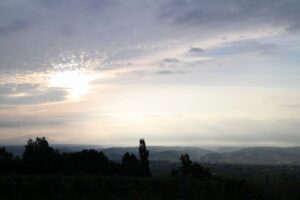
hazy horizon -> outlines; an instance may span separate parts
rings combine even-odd
[[[193,145],[189,144],[181,144],[173,143],[175,144],[158,143],[154,143],[154,144],[149,141],[146,140],[147,146],[152,147],[190,147],[201,148],[209,150],[216,150],[224,148],[238,148],[236,149],[244,148],[267,147],[283,148],[296,147],[300,147],[300,145],[275,145],[266,143],[264,144],[257,144],[249,145],[240,143],[224,144],[221,143],[217,144],[216,143],[212,144],[197,144]],[[46,138],[51,146],[92,146],[104,148],[127,148],[138,147],[139,145],[138,143],[139,139],[134,143],[103,143],[105,144],[97,143],[67,143],[69,142],[63,143],[58,143],[50,138]],[[44,137],[42,136],[23,136],[25,137],[6,139],[8,140],[0,140],[0,146],[24,146],[26,145],[28,140],[30,139],[34,140],[38,137]]]
[[[0,5],[0,141],[16,142],[29,136],[49,138],[51,143],[66,144],[117,145],[125,146],[138,144],[139,138],[145,138],[148,145],[181,146],[299,146],[300,142],[300,36],[300,1],[292,0],[255,0],[251,1],[219,0],[166,0],[141,1],[101,0],[30,1],[24,0],[1,0]]]

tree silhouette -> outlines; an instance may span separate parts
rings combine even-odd
[[[131,153],[126,152],[123,157],[122,160],[122,165],[131,166],[135,166],[139,165],[139,161],[134,154],[129,154]]]
[[[184,154],[180,156],[181,165],[180,170],[183,176],[191,176],[199,179],[204,178],[212,178],[212,176],[209,170],[201,165],[197,163],[193,163],[190,159],[189,155],[188,154]],[[176,170],[173,170],[173,176],[176,176]]]
[[[108,165],[109,165],[109,161],[107,157],[105,156],[103,152],[99,152],[95,150],[91,149],[87,149],[89,150],[83,150],[79,152],[69,153],[64,153],[62,156],[62,160],[63,162],[62,167],[64,171],[70,172],[74,173],[75,171],[76,173],[81,172],[97,174],[104,174],[109,172],[110,171]]]
[[[188,175],[190,175],[190,171],[192,163],[192,160],[191,162],[188,154],[184,154],[180,156],[181,165],[180,169],[181,169],[181,187],[182,194],[181,192],[182,198],[184,200],[188,199],[189,194],[188,189]]]
[[[181,171],[184,176],[188,176],[190,173],[191,166],[192,164],[192,160],[191,162],[188,154],[183,154],[183,156],[182,154],[180,158],[181,164]]]
[[[34,142],[32,139],[29,139],[26,146],[25,145],[25,150],[23,154],[23,161],[24,167],[26,172],[31,173],[51,173],[58,172],[59,170],[59,152],[54,150],[52,147],[50,147],[45,137],[40,138],[38,136]]]
[[[210,169],[208,169],[197,163],[193,163],[190,170],[193,177],[200,179],[203,178],[212,178],[212,176],[209,170]]]
[[[0,174],[4,174],[9,173],[12,171],[13,159],[14,158],[12,154],[7,152],[5,148],[3,147],[4,148],[0,148]]]
[[[122,160],[122,164],[123,174],[126,175],[135,176],[139,176],[143,175],[143,170],[141,169],[140,162],[136,157],[134,154],[131,154],[127,152],[127,153],[124,154]]]
[[[145,176],[151,176],[149,164],[149,159],[148,161],[149,156],[149,152],[146,147],[146,144],[144,139],[140,139],[139,151],[140,161],[141,167],[143,171]]]

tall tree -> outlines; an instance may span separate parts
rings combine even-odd
[[[181,176],[182,194],[182,198],[183,200],[187,200],[189,195],[188,189],[189,191],[188,184],[188,175],[190,175],[191,168],[192,162],[190,159],[188,154],[184,154],[180,156],[181,166]]]
[[[192,160],[191,162],[190,158],[188,154],[183,154],[183,156],[182,154],[180,158],[181,164],[181,170],[184,176],[186,176],[190,174],[190,170],[192,165]]]
[[[140,139],[139,151],[140,161],[141,167],[144,172],[145,176],[151,176],[149,164],[149,152],[146,147],[146,144],[144,139]]]

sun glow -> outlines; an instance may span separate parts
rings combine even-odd
[[[50,78],[49,82],[49,86],[52,87],[65,88],[69,91],[69,95],[68,97],[72,99],[76,99],[83,95],[88,93],[89,87],[89,83],[92,79],[92,77],[82,72],[77,70],[78,71],[62,71],[53,73]]]

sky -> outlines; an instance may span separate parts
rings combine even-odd
[[[44,0],[0,0],[0,142],[5,143],[21,143],[30,137],[45,136],[53,143],[66,144],[137,145],[139,138],[145,138],[149,145],[220,146],[300,146],[300,0],[153,0],[149,1],[131,0],[66,0],[62,1]]]

